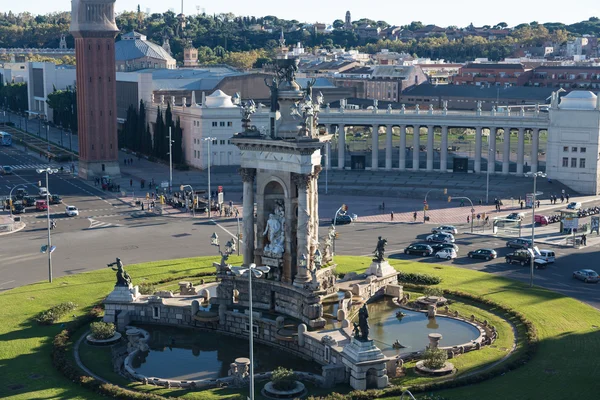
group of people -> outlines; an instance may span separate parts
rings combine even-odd
[[[132,165],[133,163],[133,158],[126,158],[124,161],[124,165]]]

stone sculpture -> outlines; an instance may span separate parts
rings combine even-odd
[[[385,250],[385,246],[387,243],[387,239],[382,239],[381,235],[380,237],[379,235],[377,245],[375,251],[374,250],[375,257],[373,261],[381,262],[385,260],[384,258]]]
[[[283,254],[284,250],[285,232],[284,234],[285,219],[283,206],[281,202],[277,202],[274,212],[270,214],[266,224],[265,230],[262,235],[268,235],[268,244],[264,246],[264,254],[269,257],[276,258],[281,258]]]
[[[128,287],[131,283],[131,278],[128,274],[124,269],[123,264],[120,259],[121,258],[116,258],[116,261],[107,265],[108,267],[112,267],[112,270],[117,272],[116,275],[117,281],[115,286],[121,286]],[[112,266],[117,265],[117,269]]]
[[[359,311],[359,323],[358,325],[360,329],[360,335],[359,339],[363,341],[367,341],[368,340],[369,330],[368,320],[369,316],[368,309],[366,304],[364,304]]]

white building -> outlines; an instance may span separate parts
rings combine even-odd
[[[28,81],[28,62],[11,63],[13,62],[5,62],[0,67],[0,73],[4,82],[7,83],[19,83]]]
[[[49,121],[53,121],[53,115],[52,110],[46,102],[48,94],[52,93],[54,89],[59,90],[64,90],[68,87],[75,88],[76,84],[76,71],[75,66],[67,65],[58,65],[48,62],[28,62],[28,104],[30,114],[47,117]]]
[[[550,110],[550,125],[547,146],[547,160],[546,171],[551,179],[556,179],[566,184],[574,190],[586,194],[599,194],[600,166],[600,99],[590,91],[572,91],[561,99],[560,104],[554,103]]]

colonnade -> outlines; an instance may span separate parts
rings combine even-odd
[[[406,140],[407,128],[413,128],[412,159],[412,171],[424,170],[419,166],[421,141],[420,128],[427,128],[426,157],[425,171],[432,171],[447,172],[448,154],[448,134],[450,126],[444,125],[378,125],[372,125],[371,152],[371,170],[379,170],[379,129],[383,126],[386,130],[385,153],[385,170],[392,170],[393,148],[393,142],[392,127],[398,127],[400,131],[399,154],[399,165],[398,170],[403,171],[407,170],[406,153],[407,145]],[[515,127],[511,126],[501,127],[494,126],[490,127],[475,126],[475,144],[473,172],[482,173],[482,153],[484,129],[489,130],[488,142],[487,169],[491,173],[495,173],[496,157],[497,148],[495,138],[502,132],[503,138],[502,175],[508,175],[510,171],[511,131],[517,131],[517,148],[516,173],[521,175],[524,171],[525,145],[525,133],[528,129],[531,133],[531,172],[537,172],[539,147],[539,128]],[[337,124],[326,124],[327,133],[334,133],[334,126],[337,126],[337,169],[346,169],[346,153],[348,152],[346,144],[346,127],[353,125]],[[441,129],[440,162],[440,169],[434,169],[434,130],[437,126]],[[331,168],[330,145],[325,148],[328,153],[326,158],[327,168]]]

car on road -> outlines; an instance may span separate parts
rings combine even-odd
[[[40,187],[39,189],[38,196],[41,197],[45,197],[49,194],[46,187]]]
[[[54,194],[49,197],[50,203],[51,204],[58,204],[62,203],[62,198],[58,195],[57,195]]]
[[[581,203],[579,202],[571,202],[567,205],[567,209],[577,210],[581,208]]]
[[[452,234],[444,233],[438,233],[436,234],[427,235],[426,240],[429,242],[450,243],[454,243],[455,242],[455,238]]]
[[[433,250],[429,245],[425,244],[412,244],[410,245],[404,249],[404,253],[408,255],[409,254],[415,254],[425,256],[429,256],[433,254]]]
[[[525,216],[524,213],[518,213],[514,212],[505,217],[505,219],[513,220],[518,221],[522,220],[524,217]]]
[[[48,205],[46,201],[46,200],[41,199],[43,200],[36,200],[35,206],[37,211],[44,211],[48,209]]]
[[[357,215],[355,214],[341,214],[336,217],[336,218],[332,219],[332,224],[339,225],[349,224],[357,220]]]
[[[26,189],[24,188],[18,188],[16,191],[15,197],[18,199],[22,199],[23,197],[28,195],[28,193]]]
[[[543,226],[548,225],[549,223],[549,219],[547,216],[541,215],[535,215],[534,218],[535,223],[540,225]]]
[[[31,196],[24,196],[22,199],[23,204],[27,207],[30,207],[35,206],[35,203],[37,199]]]
[[[515,239],[510,240],[506,243],[506,247],[519,249],[528,248],[531,246],[531,239],[521,238],[517,238]]]
[[[600,280],[600,276],[593,270],[589,269],[581,269],[583,270],[578,270],[573,272],[573,278],[581,280],[585,282],[585,283],[589,283],[591,282],[596,283]]]
[[[13,174],[13,169],[9,166],[3,166],[0,170],[0,172],[4,175],[9,175]]]
[[[435,253],[443,249],[451,248],[452,249],[457,253],[459,252],[459,248],[456,244],[450,243],[428,243],[429,246],[433,249],[434,253]]]
[[[16,214],[25,213],[25,208],[24,203],[23,205],[21,201],[13,203],[13,213]]]
[[[440,259],[444,259],[448,260],[453,259],[457,257],[457,254],[455,250],[451,248],[447,248],[441,250],[436,253],[435,252],[435,257]]]
[[[78,210],[77,207],[73,206],[66,206],[65,211],[67,215],[67,216],[71,217],[80,215]]]
[[[538,251],[536,255],[536,259],[542,259],[548,263],[554,263],[556,258],[556,256],[555,251],[542,249]]]
[[[506,263],[511,264],[519,264],[522,266],[530,265],[532,255],[532,251],[528,249],[519,249],[514,252],[506,255],[505,258]],[[548,263],[544,260],[536,258],[534,258],[534,268],[539,269],[545,269]]]
[[[495,250],[491,249],[476,249],[478,250],[471,251],[467,254],[468,258],[471,258],[484,259],[487,261],[497,258],[497,254]]]
[[[457,229],[455,226],[449,225],[443,225],[432,229],[431,231],[433,234],[440,233],[447,233],[452,234],[454,235],[458,233]]]

